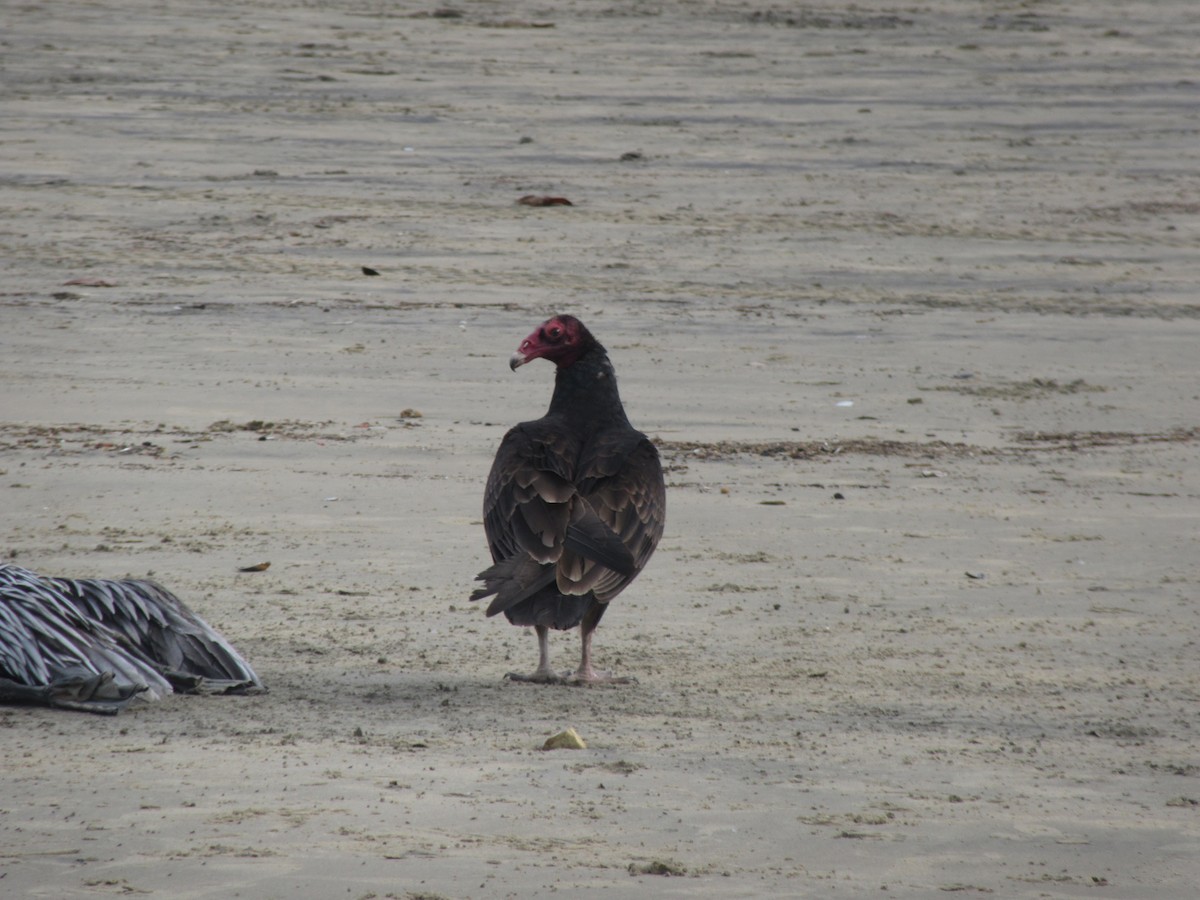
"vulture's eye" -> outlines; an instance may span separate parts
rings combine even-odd
[[[561,338],[563,333],[562,329],[558,326],[551,326],[547,332],[549,337],[554,340],[557,340]]]

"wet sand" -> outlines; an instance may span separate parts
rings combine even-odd
[[[1200,17],[1187,2],[879,5],[701,3],[214,4],[46,3],[0,10],[0,378],[0,555],[48,575],[157,577],[223,630],[271,686],[261,697],[177,697],[111,718],[0,707],[0,892],[13,897],[722,897],[939,896],[1186,898],[1200,879],[1198,524],[1200,517],[1200,238],[1195,57]],[[552,311],[577,313],[609,347],[632,421],[659,441],[668,470],[668,530],[649,568],[609,611],[595,641],[599,664],[638,678],[631,687],[543,688],[502,680],[536,662],[536,641],[465,600],[487,558],[479,510],[488,464],[506,427],[544,411],[551,367],[506,368],[515,344]],[[544,739],[572,726],[587,750],[541,752]],[[577,660],[577,635],[554,636],[556,664]],[[523,195],[567,197],[573,206],[524,207]]]

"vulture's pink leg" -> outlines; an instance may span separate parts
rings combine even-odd
[[[533,673],[527,674],[512,672],[506,674],[506,679],[519,682],[534,683],[564,683],[565,678],[551,669],[549,661],[549,642],[548,638],[549,630],[546,626],[534,626],[539,644],[539,663],[537,668]]]
[[[635,678],[624,676],[618,676],[606,671],[597,671],[593,668],[591,651],[592,639],[596,629],[587,630],[586,628],[581,630],[581,637],[582,649],[580,667],[569,679],[571,683],[586,684],[624,684],[637,683]]]

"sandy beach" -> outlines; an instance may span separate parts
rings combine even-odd
[[[40,2],[0,7],[0,558],[52,576],[153,577],[172,589],[246,654],[270,689],[259,697],[173,697],[110,717],[0,706],[0,895],[19,899],[144,895],[172,898],[889,897],[1192,898],[1200,881],[1200,75],[1200,10],[1188,2],[837,3],[671,2],[228,2]],[[488,557],[480,515],[484,478],[505,429],[545,411],[554,373],[544,362],[508,371],[515,345],[551,312],[577,314],[610,350],[631,421],[658,442],[669,482],[667,531],[644,575],[612,605],[596,637],[597,664],[637,678],[631,686],[545,687],[503,680],[536,664],[536,639],[466,601]],[[587,749],[542,751],[545,739],[571,726]],[[553,635],[555,664],[575,664],[578,634]],[[571,205],[524,206],[522,196],[567,198]]]

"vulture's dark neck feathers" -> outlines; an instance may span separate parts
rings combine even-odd
[[[604,347],[597,342],[570,365],[557,368],[555,387],[547,415],[563,417],[584,432],[592,432],[616,426],[630,427],[618,391],[616,374]]]

